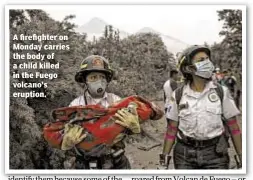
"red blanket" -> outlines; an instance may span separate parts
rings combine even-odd
[[[102,106],[98,105],[77,106],[60,108],[53,111],[52,115],[55,121],[45,125],[43,130],[44,136],[46,140],[52,147],[61,149],[61,143],[63,138],[64,130],[64,125],[69,122],[76,123],[80,124],[88,135],[82,142],[76,146],[85,150],[90,150],[95,146],[99,144],[104,143],[108,145],[112,145],[113,141],[117,135],[123,132],[125,128],[115,123],[115,119],[114,114],[120,109],[128,107],[129,103],[134,102],[137,106],[137,111],[139,118],[140,122],[147,120],[152,118],[157,119],[161,118],[163,114],[160,109],[156,108],[147,101],[137,96],[131,96],[118,102],[107,108],[103,108]]]

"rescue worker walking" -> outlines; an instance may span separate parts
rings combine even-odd
[[[172,93],[177,87],[178,71],[173,69],[170,72],[170,79],[166,81],[163,87],[164,93],[165,110],[166,113],[166,108],[168,104],[171,97]]]
[[[79,83],[84,83],[86,87],[84,94],[78,97],[71,102],[69,106],[79,106],[92,105],[99,104],[105,107],[107,107],[115,102],[119,101],[121,98],[114,94],[106,92],[107,85],[111,81],[113,76],[113,72],[109,65],[108,60],[101,56],[93,55],[85,58],[81,64],[80,69],[75,76],[75,80]],[[75,148],[77,152],[76,160],[74,168],[81,169],[90,169],[95,168],[91,166],[97,166],[96,169],[130,169],[131,167],[128,159],[124,154],[124,150],[125,146],[122,141],[124,138],[124,134],[121,134],[116,138],[115,143],[109,152],[104,145],[100,145],[90,152],[84,152],[83,150]],[[73,148],[77,144],[81,142],[86,136],[82,134],[82,127],[77,125],[68,125],[68,123],[65,127],[65,131],[63,140],[62,145],[62,150],[68,150]],[[137,114],[133,114],[129,112],[125,109],[121,109],[123,110],[118,111],[116,115],[120,121],[120,125],[127,127],[131,133],[140,133],[140,127]]]
[[[225,133],[225,127],[227,127],[232,138],[232,141],[241,163],[242,149],[242,141],[241,132],[236,120],[236,116],[240,113],[236,106],[228,88],[222,86],[214,83],[211,79],[212,73],[214,69],[213,63],[210,60],[210,50],[205,47],[195,45],[188,48],[183,52],[181,60],[179,62],[179,68],[186,80],[185,86],[174,91],[171,98],[166,115],[166,117],[169,121],[165,138],[163,151],[160,157],[160,161],[161,165],[165,165],[166,159],[170,153],[177,136],[177,141],[174,148],[173,159],[175,169],[229,169],[228,142]]]
[[[225,78],[224,76],[224,85],[227,86],[230,91],[230,92],[232,96],[233,97],[234,97],[237,107],[239,108],[239,96],[236,95],[238,95],[237,80],[235,76],[233,74],[231,70],[232,69],[228,69],[225,73],[224,71]]]

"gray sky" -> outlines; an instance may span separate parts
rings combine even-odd
[[[62,6],[56,5],[58,6],[48,6],[43,8],[53,18],[57,20],[62,20],[66,15],[74,14],[77,16],[73,22],[80,26],[88,22],[92,17],[98,17],[111,24],[115,27],[130,33],[133,33],[144,27],[150,27],[166,35],[168,35],[181,40],[189,44],[202,44],[207,41],[209,45],[215,42],[220,42],[222,38],[219,35],[223,23],[218,21],[217,11],[225,8],[229,6],[216,6],[204,5],[206,6],[188,5],[181,6],[175,5],[84,5],[72,6],[70,5]]]

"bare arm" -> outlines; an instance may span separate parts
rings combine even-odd
[[[233,144],[236,151],[241,161],[242,147],[242,137],[240,128],[237,122],[236,117],[234,117],[230,118],[227,122],[228,128],[231,135]]]
[[[178,129],[178,123],[177,121],[169,120],[168,123],[167,129],[164,140],[163,153],[164,155],[169,154],[170,154],[172,148],[175,141],[176,136]]]

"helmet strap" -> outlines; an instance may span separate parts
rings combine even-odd
[[[190,66],[185,66],[184,69],[185,72],[191,74],[191,75],[195,75],[195,70],[193,69],[194,67],[194,65],[188,65]]]
[[[84,99],[85,105],[88,105],[86,94],[86,93],[88,90],[86,83],[85,85],[86,87],[84,91]]]

